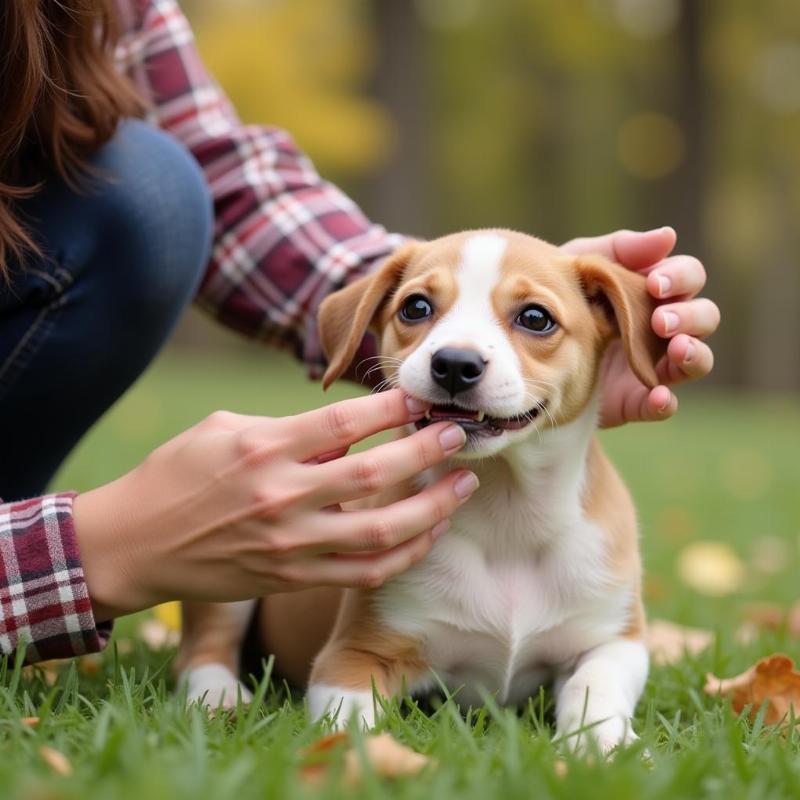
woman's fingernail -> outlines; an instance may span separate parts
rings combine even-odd
[[[423,413],[430,407],[430,403],[423,401],[411,396],[406,396],[405,401],[408,411],[412,415],[418,415]]]
[[[690,363],[694,358],[696,354],[696,348],[693,342],[689,342],[683,361],[685,363]]]
[[[438,539],[442,535],[450,528],[451,524],[450,519],[445,519],[440,522],[435,526],[433,528],[431,532],[434,539]]]
[[[662,274],[657,276],[658,288],[660,297],[664,297],[667,296],[672,286],[672,280],[667,276]]]
[[[664,311],[662,314],[662,318],[666,335],[676,330],[680,322],[680,318],[676,313],[669,311]]]
[[[439,433],[439,439],[442,449],[448,454],[461,448],[466,443],[466,434],[462,427],[456,424],[450,424]]]
[[[470,497],[479,486],[479,481],[477,477],[474,473],[468,472],[458,478],[454,485],[454,490],[458,498],[465,500]]]

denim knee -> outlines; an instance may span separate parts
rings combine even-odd
[[[141,121],[130,120],[122,123],[116,136],[95,157],[92,166],[95,171],[88,193],[90,206],[96,214],[94,229],[96,233],[94,260],[104,262],[109,274],[105,277],[113,282],[116,311],[127,319],[144,317],[150,326],[170,328],[193,296],[205,270],[209,258],[213,221],[210,194],[203,174],[193,157],[170,136]]]

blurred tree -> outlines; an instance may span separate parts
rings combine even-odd
[[[407,0],[370,0],[370,12],[378,50],[372,82],[373,93],[383,106],[391,110],[396,129],[396,145],[390,157],[380,171],[368,177],[362,184],[362,194],[365,206],[373,217],[391,229],[400,230],[416,235],[431,234],[429,219],[431,210],[428,201],[430,189],[430,122],[427,99],[426,79],[430,71],[427,62],[423,32]]]
[[[361,0],[270,0],[230,0],[224,3],[199,3],[194,0],[193,19],[200,49],[209,68],[225,88],[244,121],[274,124],[288,129],[325,174],[340,181],[375,170],[391,151],[394,138],[390,120],[385,110],[366,95],[363,89],[371,73],[374,54],[372,33]]]

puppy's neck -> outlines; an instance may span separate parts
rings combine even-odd
[[[583,516],[582,498],[586,476],[587,455],[592,438],[598,424],[599,392],[597,391],[582,413],[573,422],[539,432],[534,431],[524,440],[508,447],[493,457],[480,460],[451,462],[450,466],[468,467],[478,475],[482,485],[462,510],[464,517],[482,517],[484,524],[464,526],[463,532],[472,537],[482,531],[488,533],[486,545],[503,550],[539,550],[555,540],[563,540],[565,531],[576,529]]]

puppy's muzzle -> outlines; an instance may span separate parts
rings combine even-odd
[[[486,364],[480,354],[473,350],[465,348],[445,347],[433,354],[431,361],[431,377],[436,384],[446,390],[451,397],[455,397],[459,393],[469,390],[479,383],[484,375]]]

